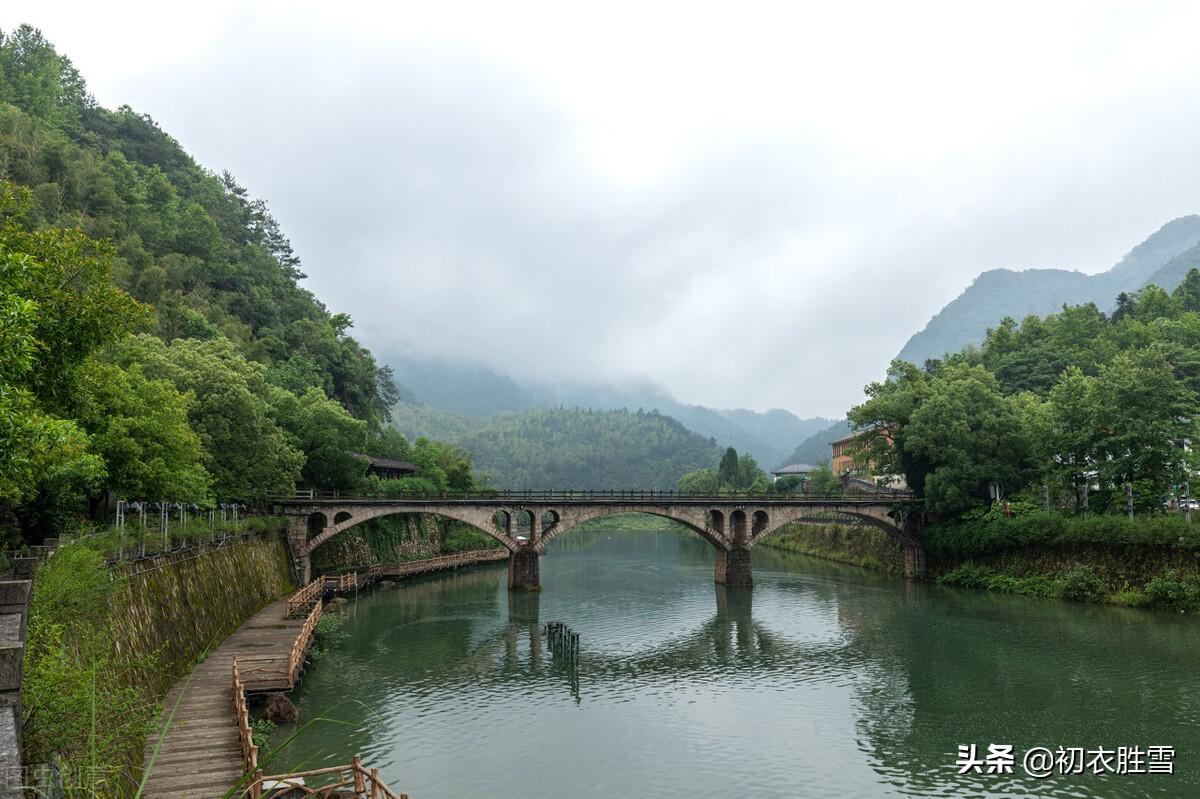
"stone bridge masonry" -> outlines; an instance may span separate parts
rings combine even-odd
[[[923,514],[910,498],[889,494],[822,498],[806,497],[794,498],[680,495],[666,492],[514,492],[493,496],[467,496],[385,499],[367,499],[303,497],[275,501],[275,510],[288,518],[288,541],[305,582],[311,580],[311,557],[314,550],[341,532],[368,520],[397,514],[430,514],[459,521],[493,538],[509,550],[509,589],[535,589],[539,587],[539,560],[550,540],[587,521],[616,513],[642,513],[673,519],[704,538],[716,549],[715,582],[733,586],[752,586],[751,551],[757,544],[788,523],[832,514],[882,529],[903,544],[905,577],[918,578],[924,576],[926,559],[922,543]]]

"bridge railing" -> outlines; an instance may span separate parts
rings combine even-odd
[[[774,503],[864,502],[915,502],[914,492],[880,487],[874,491],[862,490],[819,492],[732,491],[719,493],[637,489],[536,489],[422,492],[397,492],[371,496],[356,495],[333,491],[302,490],[288,495],[279,494],[272,497],[276,502],[291,502],[341,500],[350,501],[403,501],[424,502],[447,501],[511,502],[645,502],[662,503],[675,501],[725,503],[741,500]]]

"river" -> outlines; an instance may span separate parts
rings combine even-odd
[[[267,773],[345,763],[357,752],[394,788],[418,799],[577,797],[887,797],[891,796],[1200,797],[1200,630],[1194,617],[998,595],[919,584],[761,547],[755,549],[753,590],[714,586],[712,548],[698,537],[672,532],[576,531],[552,542],[541,564],[542,592],[510,595],[504,566],[481,567],[367,591],[340,608],[348,637],[311,665],[294,697],[308,725],[277,732]],[[1115,750],[1122,747],[1174,746],[1173,773],[1054,774],[1040,780],[1023,773],[1023,753],[1036,746]],[[975,744],[981,760],[991,744],[1014,746],[1014,773],[958,775],[958,746]],[[563,621],[581,636],[576,660],[554,653],[540,629],[548,621]]]

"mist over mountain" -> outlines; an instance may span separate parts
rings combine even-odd
[[[851,434],[851,424],[846,420],[835,422],[806,439],[789,454],[779,465],[802,463],[817,465],[831,461],[831,443]]]
[[[1006,316],[1019,321],[1029,315],[1043,316],[1058,311],[1063,304],[1094,303],[1104,311],[1114,306],[1118,293],[1133,291],[1152,283],[1170,291],[1181,281],[1188,268],[1200,262],[1200,216],[1190,215],[1170,221],[1132,250],[1118,263],[1106,272],[1093,275],[1062,269],[1032,269],[1021,271],[994,269],[983,272],[966,290],[937,313],[922,330],[911,337],[897,357],[918,364],[982,341],[987,329],[995,326]]]
[[[394,355],[388,359],[399,383],[407,389],[406,406],[397,411],[401,429],[408,434],[457,440],[465,428],[473,427],[473,420],[482,420],[498,413],[524,412],[548,408],[582,408],[600,410],[656,411],[674,419],[704,438],[712,438],[720,448],[732,446],[740,452],[749,452],[766,469],[780,462],[789,450],[814,433],[828,426],[832,420],[821,418],[802,419],[782,408],[761,412],[744,409],[717,410],[678,401],[660,387],[652,384],[596,385],[564,381],[535,383],[522,382],[480,365]]]

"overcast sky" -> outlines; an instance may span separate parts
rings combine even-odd
[[[795,4],[430,2],[18,3],[0,6],[0,28],[33,23],[78,65],[99,103],[149,113],[207,168],[230,170],[253,195],[266,198],[302,258],[308,285],[331,309],[351,313],[359,337],[377,350],[473,359],[515,376],[596,381],[652,380],[687,402],[841,417],[914,332],[985,269],[1047,267],[1102,271],[1167,220],[1200,210],[1200,4],[996,3]]]

